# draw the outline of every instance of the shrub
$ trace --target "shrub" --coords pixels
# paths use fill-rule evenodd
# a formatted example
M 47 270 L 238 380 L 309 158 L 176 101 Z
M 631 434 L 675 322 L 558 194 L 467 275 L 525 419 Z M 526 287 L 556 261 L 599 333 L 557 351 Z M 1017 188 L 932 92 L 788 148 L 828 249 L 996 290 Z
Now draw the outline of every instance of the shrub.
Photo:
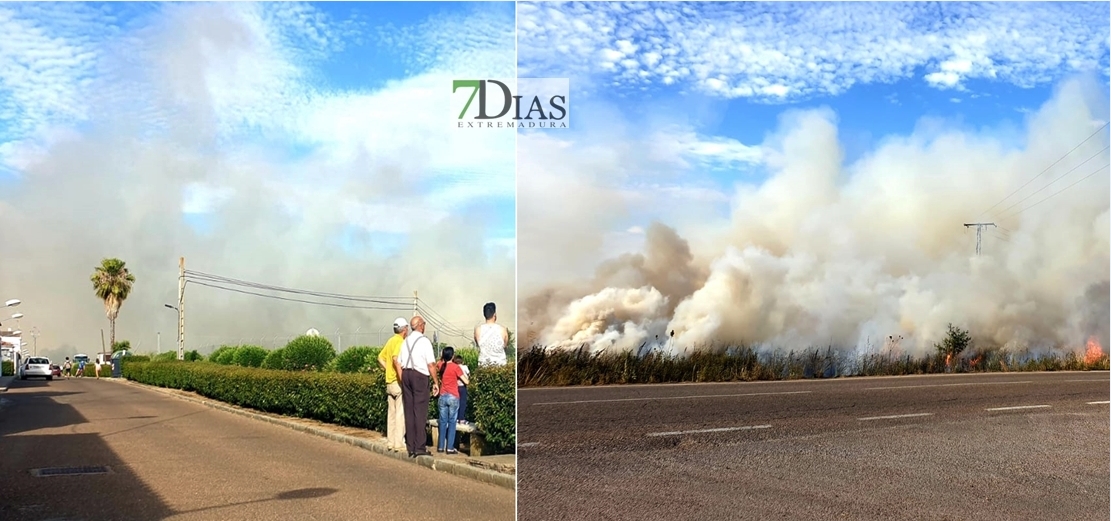
M 515 367 L 511 365 L 503 366 L 483 366 L 472 369 L 472 375 L 468 389 L 468 401 L 472 404 L 475 423 L 486 433 L 486 442 L 497 451 L 515 446 L 516 440 L 516 380 Z
M 207 356 L 207 361 L 215 363 L 219 363 L 219 359 L 227 352 L 235 348 L 234 346 L 224 345 L 215 350 Z
M 234 352 L 233 358 L 231 363 L 238 366 L 247 367 L 260 367 L 265 359 L 268 355 L 268 351 L 264 348 L 260 346 L 247 345 L 238 347 Z
M 285 359 L 285 351 L 283 347 L 272 351 L 265 357 L 261 366 L 262 368 L 266 369 L 279 370 L 284 368 L 285 364 L 284 357 Z
M 136 362 L 147 362 L 151 361 L 151 357 L 147 355 L 130 355 L 124 356 L 121 360 L 121 364 Z
M 124 365 L 125 378 L 142 383 L 194 392 L 203 396 L 235 405 L 273 413 L 314 419 L 336 424 L 384 431 L 385 426 L 386 402 L 384 379 L 380 376 L 313 372 L 301 372 L 219 365 L 211 363 L 185 364 L 169 362 L 152 362 Z
M 336 353 L 331 343 L 325 337 L 317 336 L 302 335 L 289 342 L 284 349 L 283 368 L 290 370 L 323 370 L 332 359 L 336 357 Z
M 116 342 L 112 346 L 112 351 L 113 353 L 117 351 L 126 350 L 131 350 L 130 342 L 127 340 L 121 340 Z
M 210 357 L 210 361 L 214 362 L 221 365 L 232 365 L 234 357 L 239 348 L 234 346 L 228 348 L 221 351 L 217 357 Z
M 463 359 L 463 363 L 473 372 L 478 366 L 478 357 L 479 353 L 476 348 L 459 348 L 454 351 L 458 355 Z
M 172 361 L 177 360 L 177 351 L 167 351 L 156 355 L 151 359 L 154 361 Z
M 15 374 L 14 367 L 14 362 L 10 361 L 3 361 L 0 365 L 0 376 L 7 376 Z
M 971 345 L 971 337 L 968 331 L 961 329 L 948 323 L 946 338 L 940 343 L 934 345 L 940 355 L 950 355 L 954 356 L 959 355 Z
M 202 361 L 205 358 L 196 350 L 192 350 L 184 353 L 184 357 L 185 361 L 190 362 Z
M 372 363 L 374 367 L 377 367 L 377 356 L 381 351 L 381 347 L 361 346 L 356 346 L 348 349 L 338 355 L 333 361 L 333 370 L 340 373 L 351 373 L 366 372 L 368 362 Z

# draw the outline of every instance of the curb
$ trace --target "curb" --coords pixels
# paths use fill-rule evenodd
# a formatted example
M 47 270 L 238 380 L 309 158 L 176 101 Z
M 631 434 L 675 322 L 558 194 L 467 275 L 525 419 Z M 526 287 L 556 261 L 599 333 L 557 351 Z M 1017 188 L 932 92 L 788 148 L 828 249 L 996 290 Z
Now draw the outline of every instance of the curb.
M 233 407 L 218 401 L 204 400 L 169 392 L 163 388 L 138 383 L 122 378 L 106 378 L 108 380 L 152 390 L 179 399 L 199 404 L 218 410 L 269 423 L 334 441 L 349 444 L 402 462 L 412 462 L 435 471 L 444 472 L 476 481 L 516 490 L 516 481 L 515 476 L 478 468 L 469 465 L 448 460 L 437 460 L 431 456 L 423 456 L 411 458 L 404 454 L 389 451 L 385 446 L 368 440 L 325 430 L 314 426 L 304 425 L 291 421 Z

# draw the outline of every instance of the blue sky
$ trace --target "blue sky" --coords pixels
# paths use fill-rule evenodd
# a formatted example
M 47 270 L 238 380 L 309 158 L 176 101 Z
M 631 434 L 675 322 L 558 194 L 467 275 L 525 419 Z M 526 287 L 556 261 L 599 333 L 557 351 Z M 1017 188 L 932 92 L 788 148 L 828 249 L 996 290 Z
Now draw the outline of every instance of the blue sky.
M 1094 79 L 1106 100 L 1108 89 L 1108 5 L 1104 3 L 649 3 L 519 3 L 519 41 L 518 62 L 521 77 L 570 77 L 574 128 L 566 132 L 522 133 L 535 139 L 535 147 L 550 149 L 556 140 L 587 170 L 612 160 L 621 166 L 585 173 L 583 179 L 601 200 L 629 203 L 615 215 L 592 215 L 611 235 L 601 240 L 607 253 L 640 248 L 637 236 L 650 220 L 699 222 L 708 218 L 727 219 L 735 207 L 732 197 L 738 183 L 758 186 L 768 178 L 767 164 L 760 159 L 761 144 L 783 128 L 781 118 L 791 110 L 829 109 L 834 119 L 845 166 L 873 154 L 888 140 L 940 129 L 992 136 L 1006 147 L 1023 147 L 1029 117 L 1051 98 L 1062 81 L 1079 74 Z M 527 163 L 519 168 L 520 182 L 544 185 L 545 168 Z M 543 215 L 535 214 L 536 229 L 555 230 L 555 222 L 571 219 L 571 212 Z M 521 193 L 520 205 L 550 208 L 556 195 Z M 590 156 L 606 146 L 611 150 L 638 150 L 626 158 Z M 519 157 L 536 156 L 529 137 L 523 137 Z M 521 240 L 528 240 L 528 217 L 522 214 Z
M 180 109 L 205 109 L 218 123 L 216 140 L 206 150 L 214 154 L 263 154 L 288 173 L 270 180 L 300 185 L 317 182 L 293 171 L 339 165 L 357 179 L 357 165 L 403 164 L 413 135 L 393 136 L 372 127 L 398 117 L 436 122 L 435 108 L 399 115 L 406 89 L 420 100 L 420 88 L 398 87 L 406 81 L 455 72 L 505 74 L 513 68 L 512 3 L 389 2 L 365 3 L 311 3 L 191 5 L 146 3 L 8 4 L 0 8 L 0 19 L 12 29 L 10 41 L 0 49 L 0 186 L 17 187 L 37 153 L 65 135 L 102 133 L 111 123 L 102 114 L 126 103 L 138 114 L 131 122 L 157 133 L 185 123 L 169 114 Z M 394 208 L 369 194 L 351 205 L 377 205 L 378 212 L 407 213 L 417 228 L 477 205 L 497 210 L 486 215 L 486 235 L 493 246 L 511 244 L 514 238 L 512 153 L 508 141 L 479 154 L 443 153 L 414 167 L 426 181 L 434 209 L 424 218 L 404 208 Z M 375 223 L 374 211 L 365 211 L 363 221 L 337 225 L 332 240 L 350 254 L 395 254 L 404 243 L 407 225 L 394 218 Z M 184 189 L 182 218 L 201 234 L 221 234 L 219 203 L 233 200 L 232 190 L 208 178 Z M 146 61 L 172 45 L 238 49 L 212 57 L 208 64 L 178 64 L 168 71 L 151 71 L 167 64 Z M 174 85 L 157 85 L 157 74 L 207 74 L 208 99 L 188 99 L 173 108 L 158 96 L 183 96 Z M 212 34 L 186 33 L 174 26 L 185 20 L 207 18 Z M 453 150 L 475 148 L 473 140 L 451 135 Z M 384 103 L 394 108 L 393 114 L 373 110 Z M 367 110 L 361 121 L 350 120 L 357 110 Z M 351 240 L 353 230 L 362 230 L 363 241 Z M 137 100 L 148 101 L 152 106 L 135 109 Z M 230 26 L 225 34 L 218 34 L 221 23 Z M 231 26 L 245 20 L 246 31 Z

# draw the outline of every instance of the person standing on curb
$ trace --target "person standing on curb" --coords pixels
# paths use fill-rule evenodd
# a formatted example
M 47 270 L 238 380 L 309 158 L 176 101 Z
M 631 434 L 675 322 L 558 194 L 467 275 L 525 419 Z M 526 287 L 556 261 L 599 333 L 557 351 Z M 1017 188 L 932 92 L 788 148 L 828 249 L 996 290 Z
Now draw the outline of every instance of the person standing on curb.
M 496 305 L 492 302 L 484 304 L 483 311 L 486 322 L 476 327 L 474 331 L 474 341 L 479 350 L 478 365 L 506 365 L 507 361 L 506 350 L 509 341 L 507 328 L 497 324 Z
M 402 401 L 402 389 L 400 381 L 401 369 L 398 358 L 402 343 L 408 332 L 409 324 L 404 318 L 397 318 L 393 324 L 394 335 L 388 340 L 380 352 L 377 360 L 385 373 L 385 379 L 388 405 L 387 426 L 387 442 L 389 451 L 400 452 L 405 448 L 405 424 L 404 405 Z
M 459 408 L 457 418 L 457 424 L 464 425 L 470 425 L 466 418 L 467 394 L 467 386 L 469 383 L 470 371 L 464 360 L 459 354 L 455 353 L 453 360 L 461 369 L 463 374 L 463 378 L 459 380 L 458 388 L 459 392 Z M 441 382 L 443 382 L 443 378 L 441 374 Z
M 397 360 L 402 368 L 402 391 L 405 420 L 405 436 L 409 457 L 431 456 L 425 444 L 429 405 L 431 396 L 439 394 L 439 383 L 433 346 L 431 340 L 424 335 L 425 321 L 421 316 L 417 315 L 410 320 L 410 332 L 405 338 Z M 429 390 L 429 378 L 433 381 L 431 394 Z
M 444 347 L 437 373 L 439 380 L 443 386 L 438 398 L 439 423 L 438 452 L 450 454 L 456 454 L 455 443 L 457 424 L 456 423 L 459 413 L 459 388 L 468 381 L 460 366 L 455 361 L 454 347 Z

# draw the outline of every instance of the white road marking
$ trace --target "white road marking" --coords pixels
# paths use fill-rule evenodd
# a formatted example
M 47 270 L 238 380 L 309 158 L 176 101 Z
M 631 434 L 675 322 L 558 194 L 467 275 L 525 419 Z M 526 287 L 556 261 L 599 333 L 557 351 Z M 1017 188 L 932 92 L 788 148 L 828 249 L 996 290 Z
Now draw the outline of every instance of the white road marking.
M 985 409 L 988 411 L 999 411 L 1016 410 L 1029 409 L 1046 408 L 1050 408 L 1050 405 L 1030 405 L 1026 406 L 1017 406 L 1003 407 L 991 408 Z
M 672 400 L 707 398 L 740 397 L 756 396 L 777 395 L 805 394 L 814 392 L 812 391 L 792 391 L 788 392 L 778 392 L 756 393 L 705 395 L 693 395 L 674 397 L 657 397 L 635 398 L 611 399 L 587 400 L 556 402 L 544 402 L 532 404 L 533 406 L 578 404 L 591 403 L 624 402 L 637 401 Z
M 726 432 L 747 430 L 764 429 L 770 428 L 772 425 L 760 425 L 756 426 L 729 427 L 682 431 L 659 432 L 653 433 L 649 433 L 646 435 L 650 437 L 673 436 L 688 434 L 709 433 Z
M 1002 385 L 1019 384 L 1034 383 L 1031 381 L 1018 381 L 1016 382 L 979 382 L 967 383 L 945 384 L 914 385 L 906 386 L 879 387 L 867 388 L 864 390 L 881 390 L 904 389 L 921 388 L 940 387 L 963 386 L 988 385 Z
M 519 442 L 518 447 L 531 447 L 538 446 L 540 442 L 527 442 L 525 443 L 520 443 Z
M 1075 379 L 1071 380 L 1064 380 L 1061 382 L 1099 382 L 1106 383 L 1111 382 L 1111 380 L 1099 379 Z
M 1088 402 L 1089 406 L 1090 405 L 1111 404 L 1111 401 L 1098 401 L 1094 402 Z
M 886 416 L 869 417 L 863 418 L 858 418 L 859 421 L 869 421 L 874 420 L 895 419 L 917 417 L 930 416 L 934 413 L 915 413 L 913 414 L 894 415 Z

